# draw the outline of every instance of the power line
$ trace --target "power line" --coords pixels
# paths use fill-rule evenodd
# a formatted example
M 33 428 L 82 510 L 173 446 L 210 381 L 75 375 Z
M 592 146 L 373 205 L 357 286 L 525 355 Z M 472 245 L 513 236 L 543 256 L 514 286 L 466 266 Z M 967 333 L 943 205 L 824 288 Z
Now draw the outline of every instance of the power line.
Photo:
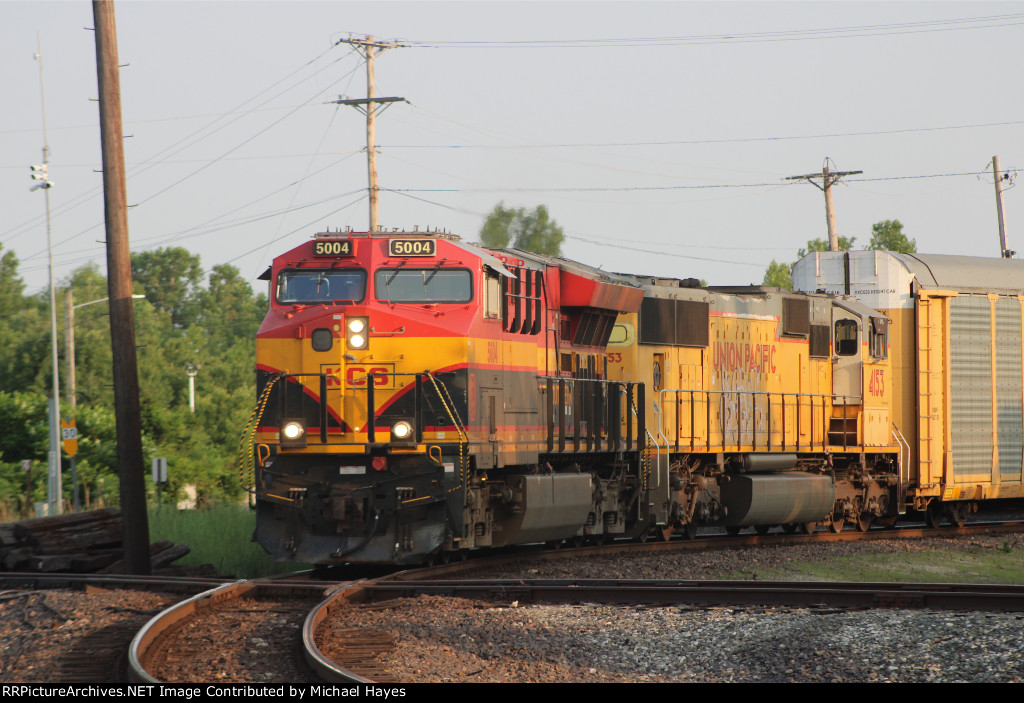
M 435 40 L 431 41 L 401 40 L 405 45 L 415 48 L 455 48 L 470 49 L 493 48 L 517 49 L 560 48 L 625 48 L 643 46 L 662 46 L 757 43 L 885 36 L 998 28 L 1024 24 L 1024 13 L 900 23 L 760 32 L 625 38 L 484 41 L 469 40 L 457 41 Z
M 757 183 L 726 183 L 683 185 L 649 186 L 604 186 L 582 187 L 488 188 L 390 188 L 385 190 L 397 193 L 477 193 L 532 192 L 557 193 L 562 192 L 613 192 L 689 190 L 782 187 L 790 187 L 799 183 L 771 182 L 761 182 Z M 863 182 L 907 180 L 970 176 L 977 176 L 979 172 L 959 172 L 955 173 L 925 174 L 868 178 L 848 179 L 847 183 Z
M 239 113 L 239 109 L 256 100 L 271 90 L 317 61 L 334 48 L 333 44 L 332 47 L 322 52 L 282 78 L 240 103 L 230 111 L 222 114 L 211 122 L 199 128 L 159 151 L 147 159 L 133 166 L 129 175 L 135 177 L 172 156 L 196 144 L 267 104 L 268 102 L 281 96 L 355 53 L 350 52 L 281 91 L 267 98 L 255 108 Z M 35 217 L 0 233 L 0 241 L 9 241 L 31 230 L 39 221 L 41 217 Z M 55 211 L 58 215 L 70 211 L 86 202 L 102 189 L 98 186 L 77 195 Z M 299 109 L 310 104 L 322 91 L 320 91 L 302 105 L 292 108 L 285 117 L 292 115 Z M 214 128 L 216 124 L 228 115 L 237 115 L 234 119 Z M 357 66 L 327 87 L 331 87 L 356 71 Z M 202 168 L 190 175 L 198 173 Z
M 965 125 L 944 126 L 838 133 L 828 133 L 808 135 L 794 135 L 708 139 L 620 142 L 513 144 L 477 145 L 473 144 L 453 145 L 421 145 L 409 144 L 387 145 L 389 149 L 403 148 L 414 149 L 525 149 L 576 148 L 693 145 L 764 142 L 803 140 L 866 136 L 879 136 L 912 133 L 1024 125 L 1024 121 L 1008 121 Z

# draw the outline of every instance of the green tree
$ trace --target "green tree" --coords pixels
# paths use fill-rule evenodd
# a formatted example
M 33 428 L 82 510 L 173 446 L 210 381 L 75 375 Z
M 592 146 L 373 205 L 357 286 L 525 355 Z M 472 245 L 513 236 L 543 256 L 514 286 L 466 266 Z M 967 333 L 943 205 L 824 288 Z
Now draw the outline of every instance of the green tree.
M 20 301 L 24 288 L 24 284 L 18 274 L 19 263 L 16 254 L 11 251 L 4 253 L 0 244 L 0 318 L 7 318 L 20 307 Z
M 783 288 L 788 290 L 792 290 L 792 279 L 791 275 L 794 263 L 780 263 L 773 259 L 766 270 L 761 285 Z M 806 248 L 799 249 L 797 253 L 797 260 L 802 259 L 807 253 L 829 251 L 829 243 L 827 239 L 817 238 L 812 240 L 808 240 Z M 839 249 L 847 251 L 852 249 L 855 237 L 838 236 Z
M 792 286 L 791 270 L 792 264 L 779 263 L 773 258 L 766 271 L 761 285 L 781 288 L 791 290 Z
M 175 328 L 185 328 L 194 321 L 195 307 L 194 297 L 197 293 L 202 279 L 202 269 L 199 256 L 191 253 L 180 247 L 133 253 L 131 257 L 132 280 L 142 287 L 147 299 L 156 309 L 170 312 Z
M 265 294 L 254 295 L 250 284 L 241 277 L 237 268 L 228 264 L 214 266 L 210 273 L 208 286 L 198 294 L 198 321 L 217 350 L 225 351 L 241 338 L 252 343 L 267 310 L 267 302 Z
M 480 232 L 481 242 L 487 247 L 504 248 L 510 245 L 516 248 L 536 253 L 554 256 L 561 256 L 560 246 L 564 238 L 563 229 L 550 217 L 546 206 L 540 205 L 528 212 L 524 207 L 516 208 L 505 208 L 503 203 L 499 203 L 487 217 Z
M 136 300 L 134 308 L 144 454 L 169 458 L 170 485 L 164 495 L 169 502 L 184 483 L 195 484 L 202 500 L 214 501 L 241 495 L 235 458 L 239 435 L 249 417 L 255 397 L 253 366 L 256 331 L 268 308 L 265 293 L 256 294 L 232 265 L 214 266 L 205 285 L 199 257 L 181 248 L 136 254 L 132 262 L 138 277 L 136 290 L 145 291 L 151 302 Z M 46 396 L 50 375 L 48 293 L 25 296 L 13 253 L 0 251 L 0 430 L 0 515 L 10 515 L 33 502 L 26 499 L 26 478 L 19 461 L 32 458 L 38 464 L 33 476 L 34 500 L 44 499 L 47 431 Z M 84 499 L 117 505 L 118 496 L 108 305 L 96 302 L 75 312 L 77 424 L 79 431 L 78 471 Z M 82 266 L 60 284 L 73 290 L 75 304 L 99 301 L 107 297 L 106 278 L 95 266 Z M 196 411 L 189 410 L 186 362 L 201 365 L 196 381 Z M 65 500 L 70 500 L 71 481 L 64 481 Z M 63 414 L 71 415 L 70 406 L 64 403 Z
M 872 225 L 872 237 L 868 248 L 875 250 L 886 250 L 901 253 L 913 253 L 917 252 L 916 240 L 909 240 L 903 232 L 903 224 L 898 220 L 885 220 Z
M 797 251 L 797 260 L 801 259 L 808 253 L 829 251 L 830 247 L 828 239 L 817 238 L 808 241 L 806 249 L 802 248 Z M 839 235 L 838 240 L 839 251 L 849 251 L 853 249 L 853 244 L 856 238 L 843 236 Z

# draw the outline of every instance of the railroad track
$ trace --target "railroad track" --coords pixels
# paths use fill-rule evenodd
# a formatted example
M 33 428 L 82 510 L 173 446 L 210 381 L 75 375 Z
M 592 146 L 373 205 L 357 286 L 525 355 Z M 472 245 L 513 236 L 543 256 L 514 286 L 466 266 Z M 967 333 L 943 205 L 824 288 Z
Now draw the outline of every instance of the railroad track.
M 128 678 L 135 683 L 155 683 L 199 676 L 199 680 L 234 682 L 241 676 L 247 682 L 250 674 L 264 674 L 256 669 L 269 666 L 267 656 L 272 654 L 275 671 L 264 679 L 277 681 L 279 676 L 294 682 L 312 679 L 296 649 L 297 632 L 313 606 L 322 600 L 327 590 L 339 586 L 333 582 L 268 579 L 223 584 L 172 606 L 148 622 L 135 636 L 129 649 Z
M 118 680 L 129 658 L 132 681 L 215 680 L 218 648 L 215 633 L 219 629 L 232 638 L 247 637 L 244 624 L 260 617 L 280 619 L 281 643 L 253 644 L 253 661 L 265 660 L 268 650 L 291 661 L 290 667 L 309 680 L 385 682 L 392 678 L 379 662 L 395 644 L 389 633 L 333 629 L 334 636 L 344 638 L 344 645 L 332 641 L 330 658 L 323 654 L 322 625 L 346 607 L 388 607 L 389 600 L 426 594 L 525 603 L 579 602 L 649 604 L 686 603 L 696 608 L 726 604 L 771 604 L 787 607 L 818 605 L 840 608 L 900 607 L 1023 610 L 1021 588 L 935 584 L 855 584 L 736 581 L 662 581 L 652 582 L 556 580 L 489 580 L 466 583 L 453 576 L 464 569 L 490 566 L 503 560 L 553 559 L 638 550 L 711 549 L 737 546 L 874 539 L 903 539 L 1020 530 L 1018 523 L 985 523 L 938 531 L 909 528 L 835 534 L 721 536 L 639 545 L 626 543 L 573 549 L 535 550 L 398 573 L 341 587 L 334 581 L 312 581 L 307 573 L 287 580 L 275 579 L 225 585 L 217 579 L 40 574 L 0 574 L 4 586 L 36 589 L 69 587 L 90 589 L 141 588 L 199 595 L 168 608 L 138 631 L 151 612 L 140 612 L 131 624 L 105 628 L 89 642 L 80 643 L 60 666 L 66 681 Z M 301 632 L 302 647 L 290 645 Z M 124 656 L 129 640 L 133 640 L 131 656 Z
M 367 630 L 331 628 L 334 636 L 348 638 L 348 642 L 332 642 L 330 655 L 324 653 L 321 631 L 330 619 L 344 619 L 346 608 L 424 596 L 477 599 L 518 606 L 526 604 L 598 604 L 708 607 L 715 606 L 825 607 L 847 609 L 873 609 L 882 608 L 1024 612 L 1024 586 L 993 584 L 935 584 L 795 582 L 656 580 L 600 579 L 500 579 L 465 582 L 450 580 L 414 580 L 408 575 L 356 582 L 338 591 L 311 611 L 302 632 L 306 659 L 321 679 L 342 683 L 380 683 L 392 680 L 379 658 L 395 645 L 375 630 L 372 645 L 366 641 Z
M 958 527 L 944 527 L 938 530 L 914 525 L 885 528 L 876 527 L 863 533 L 852 529 L 836 533 L 820 530 L 810 535 L 778 531 L 763 535 L 753 533 L 701 535 L 692 540 L 677 534 L 671 540 L 638 542 L 623 540 L 598 545 L 574 547 L 567 544 L 555 547 L 551 545 L 530 545 L 492 550 L 464 561 L 432 564 L 429 568 L 430 573 L 439 575 L 456 574 L 467 570 L 526 559 L 548 561 L 577 557 L 647 552 L 668 552 L 795 544 L 858 542 L 869 542 L 875 540 L 912 540 L 1000 533 L 1015 533 L 1024 531 L 1024 521 L 977 521 Z M 395 573 L 390 578 L 417 578 L 422 571 L 418 569 Z

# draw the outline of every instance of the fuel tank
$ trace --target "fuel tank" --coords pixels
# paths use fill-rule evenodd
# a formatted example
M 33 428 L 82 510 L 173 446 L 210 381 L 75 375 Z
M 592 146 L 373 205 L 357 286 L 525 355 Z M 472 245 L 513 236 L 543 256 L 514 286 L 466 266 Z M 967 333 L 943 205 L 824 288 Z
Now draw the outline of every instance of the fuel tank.
M 721 483 L 721 500 L 727 511 L 724 525 L 731 526 L 762 525 L 811 522 L 822 520 L 832 513 L 835 501 L 836 487 L 833 477 L 799 472 L 789 472 L 769 475 L 728 475 L 728 480 Z

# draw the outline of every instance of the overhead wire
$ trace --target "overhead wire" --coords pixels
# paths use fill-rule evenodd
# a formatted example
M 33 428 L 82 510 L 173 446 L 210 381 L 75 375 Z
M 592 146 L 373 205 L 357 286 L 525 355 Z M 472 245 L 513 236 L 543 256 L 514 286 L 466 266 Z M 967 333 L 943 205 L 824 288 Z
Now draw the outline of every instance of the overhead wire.
M 284 90 L 266 99 L 255 108 L 239 113 L 241 108 L 257 99 L 317 61 L 333 49 L 335 45 L 329 48 L 325 50 L 282 78 L 237 105 L 226 113 L 221 113 L 211 122 L 197 129 L 147 158 L 131 167 L 128 172 L 129 176 L 134 177 L 165 161 L 168 157 L 178 153 L 212 135 L 262 107 L 272 100 L 277 98 L 302 84 L 327 68 L 348 58 L 357 52 L 351 51 Z M 59 216 L 77 207 L 102 190 L 102 186 L 97 186 L 82 193 L 54 209 L 53 216 Z M 26 230 L 10 234 L 16 230 L 33 227 L 43 220 L 44 216 L 40 215 L 0 233 L 0 241 L 9 241 L 31 230 Z M 229 115 L 238 116 L 213 130 L 212 127 Z M 310 104 L 315 97 L 298 106 L 292 108 L 286 116 Z M 348 73 L 353 73 L 359 68 L 359 64 Z M 347 74 L 338 80 L 343 80 Z
M 292 235 L 302 231 L 327 217 L 329 217 L 357 204 L 368 197 L 368 195 L 363 188 L 353 192 L 361 192 L 360 196 L 351 202 L 330 212 L 320 216 L 301 225 L 282 235 L 274 237 L 262 244 L 245 252 L 243 252 L 223 263 L 231 263 L 239 259 L 266 248 L 278 240 Z
M 986 29 L 1016 26 L 1024 23 L 1024 12 L 997 15 L 913 22 L 775 31 L 651 37 L 636 37 L 593 39 L 500 40 L 485 41 L 467 40 L 421 40 L 399 39 L 404 45 L 413 48 L 512 49 L 591 48 L 633 48 L 637 47 L 780 42 L 846 38 L 853 38 Z
M 806 135 L 790 135 L 755 137 L 646 141 L 614 142 L 543 143 L 533 144 L 468 144 L 430 145 L 401 144 L 383 145 L 390 149 L 402 148 L 409 149 L 536 149 L 563 148 L 599 148 L 719 144 L 806 140 L 868 136 L 879 136 L 926 132 L 1024 125 L 1024 120 L 959 125 L 850 132 L 827 133 Z

